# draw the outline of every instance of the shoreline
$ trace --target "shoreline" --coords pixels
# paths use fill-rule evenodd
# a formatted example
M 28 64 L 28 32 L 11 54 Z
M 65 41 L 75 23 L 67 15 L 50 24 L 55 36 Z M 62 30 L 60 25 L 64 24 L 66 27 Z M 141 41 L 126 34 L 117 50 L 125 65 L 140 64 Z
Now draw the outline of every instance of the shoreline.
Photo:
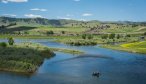
M 100 47 L 114 50 L 123 51 L 133 53 L 142 54 L 146 54 L 146 48 L 144 48 L 138 47 L 132 45 L 132 46 L 127 47 L 125 46 L 124 48 L 124 45 L 129 45 L 134 44 L 137 42 L 134 43 L 127 43 L 119 45 L 108 45 L 110 44 L 101 45 Z M 142 42 L 138 42 L 137 43 L 141 43 Z M 138 46 L 140 44 L 136 45 Z M 144 42 L 146 42 L 145 40 Z
M 0 64 L 0 71 L 16 72 L 21 73 L 28 73 L 30 74 L 35 73 L 38 68 L 43 62 L 45 58 L 49 58 L 48 59 L 55 56 L 55 55 L 54 51 L 65 52 L 63 53 L 78 54 L 83 54 L 84 52 L 76 50 L 63 49 L 59 48 L 50 48 L 41 44 L 37 43 L 19 43 L 13 46 L 9 46 L 5 48 L 0 47 L 1 51 L 0 52 L 1 59 Z M 7 53 L 8 52 L 10 53 Z

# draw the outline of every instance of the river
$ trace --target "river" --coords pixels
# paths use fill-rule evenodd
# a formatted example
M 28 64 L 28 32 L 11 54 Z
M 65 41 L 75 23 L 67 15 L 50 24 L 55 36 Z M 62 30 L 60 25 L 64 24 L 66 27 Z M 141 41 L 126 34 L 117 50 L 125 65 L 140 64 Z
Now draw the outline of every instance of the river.
M 113 50 L 102 48 L 99 45 L 95 46 L 79 46 L 81 47 L 65 45 L 51 41 L 53 40 L 39 39 L 22 39 L 16 39 L 16 42 L 31 42 L 40 43 L 47 46 L 51 47 L 60 48 L 73 49 L 80 50 L 85 52 L 85 54 L 80 57 L 76 55 L 68 54 L 59 52 L 55 52 L 56 56 L 50 59 L 45 59 L 44 62 L 37 71 L 37 72 L 32 75 L 18 74 L 20 73 L 5 72 L 1 71 L 0 74 L 0 84 L 146 84 L 146 55 L 126 52 Z M 93 71 L 94 72 L 97 71 L 101 73 L 101 75 L 99 78 L 95 77 L 92 76 Z M 5 39 L 1 39 L 0 41 L 6 41 Z

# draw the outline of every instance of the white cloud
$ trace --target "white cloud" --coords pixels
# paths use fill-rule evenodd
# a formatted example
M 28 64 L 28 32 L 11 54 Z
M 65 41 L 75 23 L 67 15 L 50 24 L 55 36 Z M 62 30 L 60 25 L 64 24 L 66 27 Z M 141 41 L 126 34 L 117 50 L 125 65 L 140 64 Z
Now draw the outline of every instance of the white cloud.
M 82 1 L 80 0 L 73 0 L 76 2 Z
M 28 2 L 28 0 L 2 0 L 0 1 L 4 3 L 13 2 L 19 3 L 24 2 Z
M 89 13 L 86 13 L 82 14 L 82 16 L 90 16 L 94 15 Z
M 44 9 L 34 8 L 29 10 L 36 11 L 47 11 L 47 9 Z
M 40 15 L 30 14 L 26 14 L 23 16 L 30 18 L 44 18 L 44 17 Z
M 18 15 L 12 14 L 2 14 L 5 16 L 12 17 L 16 17 Z
M 88 21 L 85 19 L 77 19 L 80 21 Z

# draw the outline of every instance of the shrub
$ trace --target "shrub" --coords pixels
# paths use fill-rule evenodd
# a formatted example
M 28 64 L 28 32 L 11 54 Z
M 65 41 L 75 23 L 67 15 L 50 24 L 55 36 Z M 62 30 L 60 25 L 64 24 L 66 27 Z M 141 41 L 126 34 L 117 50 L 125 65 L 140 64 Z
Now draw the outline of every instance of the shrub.
M 13 45 L 14 44 L 14 40 L 11 36 L 9 39 L 8 37 L 8 41 L 9 45 Z
M 106 34 L 104 35 L 102 35 L 101 38 L 103 39 L 107 39 L 108 37 L 108 35 Z
M 25 31 L 24 34 L 29 34 L 29 32 L 27 31 Z
M 129 34 L 127 34 L 126 37 L 131 37 L 131 35 Z
M 93 35 L 88 35 L 88 39 L 93 39 L 94 38 Z
M 120 35 L 118 34 L 116 38 L 119 39 L 120 39 Z
M 5 48 L 6 46 L 7 48 L 7 43 L 3 42 L 2 43 L 1 41 L 0 46 Z
M 82 37 L 82 39 L 86 39 L 87 35 L 85 34 L 83 34 Z
M 65 34 L 65 31 L 60 32 L 63 34 Z
M 109 39 L 114 39 L 115 38 L 115 34 L 114 33 L 109 35 Z
M 53 35 L 55 33 L 52 31 L 47 31 L 47 35 Z
M 146 32 L 144 32 L 144 36 L 146 36 Z

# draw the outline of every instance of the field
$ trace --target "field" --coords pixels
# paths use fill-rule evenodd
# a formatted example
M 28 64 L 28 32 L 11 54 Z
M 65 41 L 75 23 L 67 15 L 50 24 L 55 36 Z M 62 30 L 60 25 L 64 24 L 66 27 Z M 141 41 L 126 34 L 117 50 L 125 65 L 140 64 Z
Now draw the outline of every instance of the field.
M 135 53 L 139 53 L 146 54 L 146 41 L 143 41 L 141 42 L 128 43 L 117 45 L 102 45 L 102 47 L 116 50 L 126 51 Z
M 52 20 L 41 18 L 26 18 L 28 19 L 22 18 L 14 18 L 4 17 L 0 17 L 0 38 L 7 38 L 10 36 L 14 38 L 36 38 L 48 39 L 52 38 L 55 39 L 56 42 L 58 42 L 70 45 L 77 46 L 93 45 L 100 44 L 109 44 L 122 43 L 139 42 L 145 40 L 146 34 L 146 23 L 144 22 L 128 22 L 130 21 L 117 22 L 108 21 L 110 22 L 103 22 L 94 20 L 92 21 L 87 21 L 67 20 Z

